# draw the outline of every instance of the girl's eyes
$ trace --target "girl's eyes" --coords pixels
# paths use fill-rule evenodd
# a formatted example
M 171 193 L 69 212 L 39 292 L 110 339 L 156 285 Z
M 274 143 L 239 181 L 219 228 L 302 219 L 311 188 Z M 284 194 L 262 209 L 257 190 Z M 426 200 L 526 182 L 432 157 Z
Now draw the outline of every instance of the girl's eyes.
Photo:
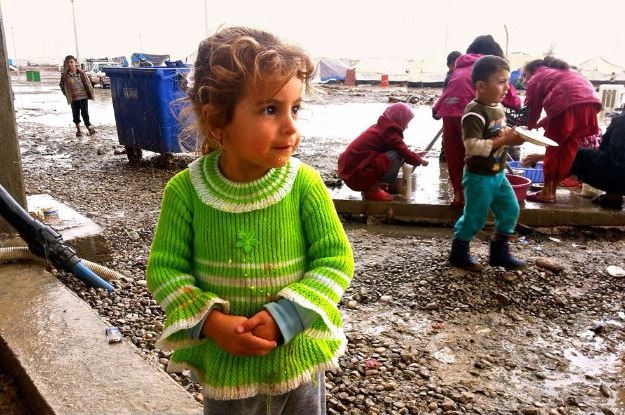
M 274 105 L 269 105 L 263 108 L 263 113 L 267 115 L 276 115 L 278 111 L 278 108 Z M 291 108 L 291 112 L 293 115 L 297 115 L 302 106 L 298 105 L 295 106 Z

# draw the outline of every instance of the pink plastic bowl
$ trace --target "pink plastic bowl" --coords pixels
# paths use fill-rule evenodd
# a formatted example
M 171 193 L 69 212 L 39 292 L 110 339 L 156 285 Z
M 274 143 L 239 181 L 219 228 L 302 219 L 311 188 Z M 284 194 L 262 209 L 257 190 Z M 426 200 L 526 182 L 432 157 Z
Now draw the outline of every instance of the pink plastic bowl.
M 506 177 L 510 183 L 515 193 L 518 202 L 524 202 L 530 183 L 531 185 L 531 180 L 527 178 L 518 175 L 506 174 Z

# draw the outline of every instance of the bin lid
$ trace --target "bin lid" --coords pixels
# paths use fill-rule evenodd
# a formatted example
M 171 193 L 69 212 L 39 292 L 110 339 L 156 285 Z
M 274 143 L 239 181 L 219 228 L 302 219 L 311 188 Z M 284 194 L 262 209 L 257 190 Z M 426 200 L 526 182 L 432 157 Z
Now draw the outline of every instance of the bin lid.
M 142 76 L 149 77 L 158 76 L 162 79 L 166 79 L 170 78 L 174 75 L 182 73 L 186 73 L 190 71 L 190 68 L 183 68 L 179 67 L 175 68 L 161 67 L 101 67 L 102 70 L 107 76 L 112 77 L 110 75 L 124 77 Z

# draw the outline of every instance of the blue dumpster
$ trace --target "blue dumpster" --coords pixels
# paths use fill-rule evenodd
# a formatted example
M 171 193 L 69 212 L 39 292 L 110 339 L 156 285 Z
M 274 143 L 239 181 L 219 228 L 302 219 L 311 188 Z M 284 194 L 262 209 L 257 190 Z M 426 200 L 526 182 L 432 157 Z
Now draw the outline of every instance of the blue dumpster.
M 181 152 L 178 140 L 179 126 L 178 115 L 183 105 L 185 79 L 190 68 L 142 67 L 106 67 L 101 68 L 111 80 L 111 93 L 118 135 L 119 142 L 126 147 L 127 154 L 130 161 L 140 161 L 143 149 L 159 153 Z

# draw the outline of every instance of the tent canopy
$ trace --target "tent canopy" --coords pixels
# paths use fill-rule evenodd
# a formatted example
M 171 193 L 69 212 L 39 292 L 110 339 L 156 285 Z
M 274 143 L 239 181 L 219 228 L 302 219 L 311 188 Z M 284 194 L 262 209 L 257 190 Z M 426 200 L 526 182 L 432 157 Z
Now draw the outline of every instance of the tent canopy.
M 625 68 L 610 61 L 600 56 L 594 56 L 577 65 L 577 69 L 589 80 L 608 80 L 612 79 L 617 80 L 625 80 Z

